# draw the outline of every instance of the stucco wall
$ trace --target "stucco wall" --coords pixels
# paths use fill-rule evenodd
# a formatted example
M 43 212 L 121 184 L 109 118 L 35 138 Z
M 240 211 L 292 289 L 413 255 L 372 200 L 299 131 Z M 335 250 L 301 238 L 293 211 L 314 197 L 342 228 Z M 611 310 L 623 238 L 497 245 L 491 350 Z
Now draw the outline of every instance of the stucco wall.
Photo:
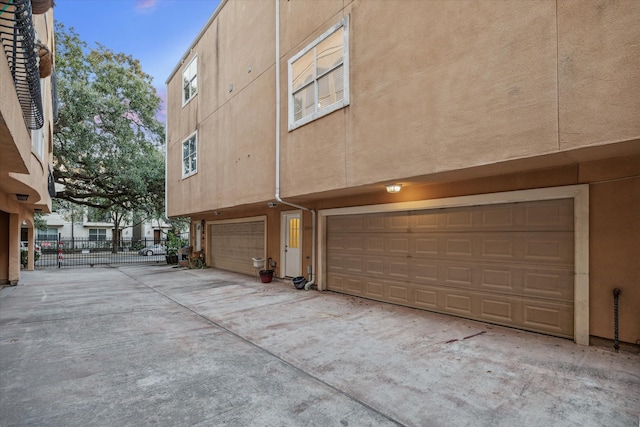
M 632 0 L 579 2 L 531 1 L 508 0 L 495 7 L 494 1 L 355 1 L 322 0 L 280 2 L 281 70 L 281 195 L 295 197 L 405 179 L 429 181 L 431 176 L 531 159 L 535 168 L 573 162 L 561 156 L 564 151 L 640 138 L 640 89 L 638 81 L 640 29 L 632 24 L 640 17 L 640 4 Z M 247 2 L 231 0 L 226 3 L 184 63 L 197 53 L 199 64 L 199 95 L 183 108 L 181 104 L 181 68 L 169 82 L 169 215 L 175 215 L 267 201 L 274 192 L 275 128 L 274 2 Z M 287 60 L 345 15 L 350 15 L 350 106 L 289 132 L 287 128 Z M 198 175 L 181 180 L 179 144 L 197 128 L 199 132 L 201 156 Z M 208 198 L 186 197 L 204 190 Z M 258 177 L 257 184 L 248 179 Z
M 170 216 L 199 212 L 271 199 L 274 195 L 275 175 L 275 105 L 274 28 L 275 16 L 273 2 L 232 2 L 226 5 L 194 48 L 192 53 L 168 84 L 169 109 L 167 182 L 168 186 L 168 211 Z M 181 166 L 182 142 L 197 129 L 198 135 L 198 173 L 186 179 L 182 179 Z M 198 54 L 198 94 L 183 108 L 181 97 L 181 83 L 182 69 Z
M 640 337 L 640 317 L 638 311 L 640 301 L 640 172 L 637 177 L 599 183 L 591 185 L 590 202 L 590 252 L 591 264 L 590 269 L 591 335 L 613 339 L 614 323 L 613 288 L 621 289 L 619 304 L 619 328 L 620 340 L 634 344 Z
M 640 42 L 640 2 L 633 0 L 610 1 L 606 0 L 585 1 L 581 0 L 563 0 L 558 3 L 558 69 L 559 93 L 560 147 L 565 149 L 640 138 Z

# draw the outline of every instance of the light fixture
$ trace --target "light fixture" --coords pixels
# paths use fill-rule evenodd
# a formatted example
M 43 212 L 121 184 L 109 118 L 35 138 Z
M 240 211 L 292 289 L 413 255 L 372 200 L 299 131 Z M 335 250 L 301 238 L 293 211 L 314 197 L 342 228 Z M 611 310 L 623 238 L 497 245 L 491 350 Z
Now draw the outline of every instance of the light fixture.
M 270 208 L 274 208 L 278 206 L 279 205 L 275 202 L 268 202 L 268 207 Z
M 42 209 L 34 209 L 34 212 L 40 214 L 42 213 Z
M 20 201 L 27 201 L 29 196 L 27 195 L 29 194 L 16 194 L 17 200 Z
M 219 211 L 215 211 L 213 212 L 214 216 L 222 215 L 221 214 L 221 212 Z
M 386 185 L 386 191 L 389 193 L 396 193 L 400 192 L 402 185 L 403 184 L 390 184 Z

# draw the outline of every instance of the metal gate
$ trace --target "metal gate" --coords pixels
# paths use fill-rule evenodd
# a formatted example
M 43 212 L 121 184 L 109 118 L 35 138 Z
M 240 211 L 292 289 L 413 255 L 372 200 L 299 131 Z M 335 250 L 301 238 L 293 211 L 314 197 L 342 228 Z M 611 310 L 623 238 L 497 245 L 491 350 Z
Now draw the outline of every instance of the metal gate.
M 166 248 L 164 239 L 159 242 L 152 239 L 134 239 L 106 240 L 98 240 L 90 238 L 63 238 L 59 240 L 35 240 L 36 254 L 35 269 L 62 268 L 92 267 L 98 265 L 143 264 L 149 264 L 166 263 Z

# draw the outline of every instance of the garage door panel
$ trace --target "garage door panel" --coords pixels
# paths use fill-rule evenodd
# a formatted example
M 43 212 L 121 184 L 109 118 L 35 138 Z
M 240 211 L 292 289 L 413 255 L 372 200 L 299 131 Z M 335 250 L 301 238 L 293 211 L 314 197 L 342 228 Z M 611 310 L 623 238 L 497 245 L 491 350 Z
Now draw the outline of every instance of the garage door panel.
M 409 297 L 410 292 L 409 288 L 405 285 L 397 284 L 399 285 L 390 285 L 388 289 L 388 297 L 391 302 L 393 302 L 405 305 L 410 302 Z
M 569 302 L 573 300 L 574 291 L 573 286 L 573 274 L 566 270 L 532 269 L 523 271 L 523 290 L 524 294 L 532 297 L 549 298 Z
M 517 307 L 520 301 L 515 301 L 508 298 L 504 299 L 500 299 L 488 297 L 489 298 L 483 298 L 480 305 L 480 317 L 485 320 L 492 322 L 495 322 L 503 324 L 511 324 L 518 320 L 514 318 L 514 313 L 519 312 L 519 307 Z
M 438 309 L 437 298 L 438 300 L 438 294 L 435 290 L 421 289 L 415 289 L 415 298 L 414 303 L 416 307 L 421 308 L 429 309 L 435 311 Z
M 378 283 L 374 281 L 370 281 L 367 283 L 366 294 L 369 298 L 381 300 L 384 298 L 384 291 L 385 287 L 382 283 Z
M 538 302 L 525 303 L 523 324 L 527 329 L 543 331 L 552 334 L 567 337 L 573 337 L 573 305 L 554 304 L 550 302 L 545 305 Z
M 367 287 L 365 282 L 361 280 L 353 278 L 346 278 L 343 282 L 345 291 L 351 294 L 361 296 L 367 296 Z
M 330 289 L 390 302 L 563 336 L 573 336 L 573 201 L 568 199 L 427 211 L 355 215 L 357 219 L 346 220 L 348 216 L 327 218 L 327 285 Z M 353 281 L 353 292 L 339 284 Z M 346 261 L 352 268 L 345 268 Z

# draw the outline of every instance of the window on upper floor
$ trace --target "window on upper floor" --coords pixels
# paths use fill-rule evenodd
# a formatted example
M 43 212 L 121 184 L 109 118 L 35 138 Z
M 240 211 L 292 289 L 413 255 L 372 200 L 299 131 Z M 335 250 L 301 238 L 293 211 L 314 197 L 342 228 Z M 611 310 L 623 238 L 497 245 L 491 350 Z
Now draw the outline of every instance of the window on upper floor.
M 191 61 L 185 68 L 182 75 L 183 89 L 182 88 L 183 98 L 183 106 L 187 104 L 197 93 L 197 55 Z
M 108 223 L 112 221 L 110 213 L 101 209 L 90 207 L 87 210 L 87 222 L 104 222 Z
M 194 174 L 197 172 L 197 133 L 194 133 L 187 139 L 182 143 L 182 177 L 185 178 Z
M 289 131 L 294 129 L 318 118 L 349 105 L 349 76 L 348 15 L 319 37 L 288 61 L 289 109 Z

